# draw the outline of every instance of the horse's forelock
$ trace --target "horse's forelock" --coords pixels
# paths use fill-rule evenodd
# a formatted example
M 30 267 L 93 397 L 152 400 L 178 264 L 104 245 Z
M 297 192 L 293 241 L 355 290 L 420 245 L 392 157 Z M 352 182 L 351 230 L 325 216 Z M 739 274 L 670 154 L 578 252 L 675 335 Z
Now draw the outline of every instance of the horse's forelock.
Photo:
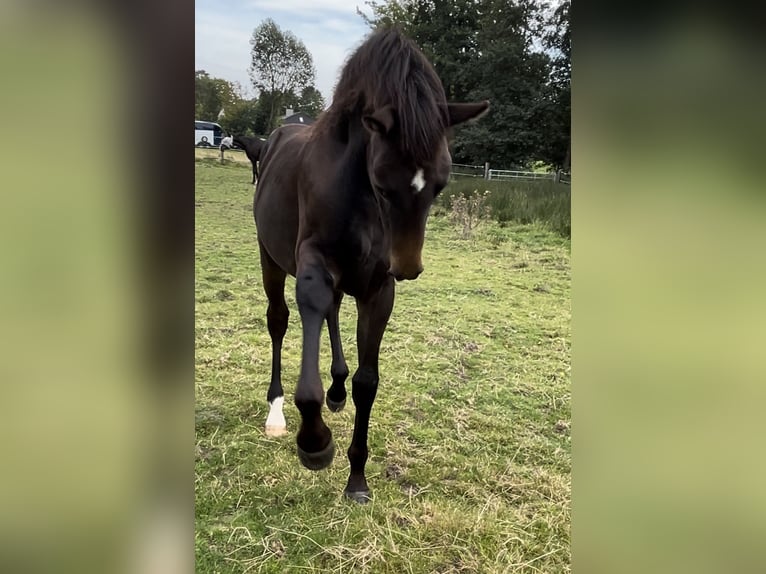
M 332 105 L 320 120 L 337 125 L 354 112 L 369 113 L 386 106 L 392 106 L 398 117 L 399 146 L 417 162 L 428 162 L 444 133 L 447 125 L 446 100 L 442 84 L 431 65 L 414 43 L 403 35 L 397 28 L 380 28 L 372 33 L 346 62 L 335 90 Z

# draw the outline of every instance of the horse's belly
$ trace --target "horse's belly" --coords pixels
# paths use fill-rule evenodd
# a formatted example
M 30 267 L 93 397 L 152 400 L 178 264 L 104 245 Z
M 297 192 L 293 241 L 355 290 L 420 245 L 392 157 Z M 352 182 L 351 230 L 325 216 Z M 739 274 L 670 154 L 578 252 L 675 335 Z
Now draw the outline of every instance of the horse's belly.
M 301 151 L 307 130 L 305 126 L 291 126 L 279 127 L 270 138 L 254 200 L 254 214 L 259 239 L 275 263 L 288 273 L 295 276 L 296 270 L 295 251 L 298 233 L 299 220 L 297 175 L 300 171 Z
M 287 185 L 280 185 L 278 181 L 272 181 L 262 178 L 258 185 L 254 210 L 258 238 L 277 265 L 288 273 L 294 276 L 296 272 L 295 251 L 298 229 L 298 219 L 297 194 L 294 189 Z

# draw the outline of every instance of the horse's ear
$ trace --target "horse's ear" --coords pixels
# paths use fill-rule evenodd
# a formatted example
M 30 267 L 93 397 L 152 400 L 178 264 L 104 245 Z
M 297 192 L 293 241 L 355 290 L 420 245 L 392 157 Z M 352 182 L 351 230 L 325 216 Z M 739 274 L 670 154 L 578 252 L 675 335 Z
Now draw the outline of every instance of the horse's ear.
M 390 132 L 394 125 L 394 115 L 391 106 L 386 106 L 377 110 L 373 114 L 362 116 L 362 122 L 364 126 L 368 131 L 378 133 L 384 136 Z
M 449 125 L 454 126 L 472 120 L 476 120 L 488 112 L 490 102 L 486 100 L 478 103 L 447 103 L 449 118 Z

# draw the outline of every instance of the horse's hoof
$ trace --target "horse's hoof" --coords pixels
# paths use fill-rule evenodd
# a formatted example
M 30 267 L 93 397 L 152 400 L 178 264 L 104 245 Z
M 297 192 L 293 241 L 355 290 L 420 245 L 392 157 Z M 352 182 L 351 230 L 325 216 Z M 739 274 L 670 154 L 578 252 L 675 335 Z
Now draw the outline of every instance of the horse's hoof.
M 265 432 L 266 436 L 271 437 L 280 437 L 288 434 L 286 426 L 272 425 L 266 425 Z
M 326 396 L 326 404 L 329 410 L 333 412 L 340 412 L 345 407 L 346 401 L 345 397 L 341 402 L 336 402 L 330 399 L 329 396 Z
M 297 451 L 300 462 L 308 469 L 313 470 L 320 470 L 329 466 L 333 459 L 335 451 L 334 441 L 331 439 L 328 445 L 323 450 L 316 452 L 307 452 L 301 449 L 300 446 L 297 446 Z
M 371 499 L 370 490 L 365 490 L 363 491 L 344 491 L 344 496 L 349 499 L 360 504 L 364 504 L 368 503 Z

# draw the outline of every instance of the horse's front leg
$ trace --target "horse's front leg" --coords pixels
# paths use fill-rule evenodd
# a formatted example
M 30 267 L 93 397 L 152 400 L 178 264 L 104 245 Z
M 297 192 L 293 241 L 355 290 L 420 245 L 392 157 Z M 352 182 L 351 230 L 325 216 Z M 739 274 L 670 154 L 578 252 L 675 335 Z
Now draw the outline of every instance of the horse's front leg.
M 332 383 L 326 394 L 326 403 L 329 409 L 334 412 L 338 412 L 344 408 L 346 401 L 346 394 L 345 382 L 349 373 L 343 352 L 339 329 L 339 311 L 343 296 L 343 292 L 337 289 L 334 294 L 334 302 L 333 307 L 327 317 L 327 324 L 330 338 L 332 354 L 331 373 Z
M 368 455 L 368 431 L 371 409 L 376 396 L 379 381 L 378 364 L 381 340 L 393 307 L 394 297 L 394 287 L 393 278 L 389 278 L 380 291 L 368 299 L 357 303 L 358 310 L 357 341 L 359 360 L 359 366 L 352 378 L 352 396 L 356 409 L 353 437 L 348 452 L 350 467 L 350 474 L 344 494 L 355 501 L 363 503 L 371 498 L 364 471 Z
M 295 395 L 295 403 L 301 415 L 302 421 L 297 437 L 297 448 L 299 459 L 304 466 L 312 470 L 317 470 L 327 467 L 332 461 L 334 453 L 334 444 L 330 430 L 322 420 L 321 409 L 324 399 L 324 392 L 319 371 L 319 343 L 321 328 L 333 306 L 333 281 L 320 255 L 302 248 L 298 260 L 298 270 L 296 276 L 296 298 L 301 318 L 303 330 L 303 343 L 301 369 Z

